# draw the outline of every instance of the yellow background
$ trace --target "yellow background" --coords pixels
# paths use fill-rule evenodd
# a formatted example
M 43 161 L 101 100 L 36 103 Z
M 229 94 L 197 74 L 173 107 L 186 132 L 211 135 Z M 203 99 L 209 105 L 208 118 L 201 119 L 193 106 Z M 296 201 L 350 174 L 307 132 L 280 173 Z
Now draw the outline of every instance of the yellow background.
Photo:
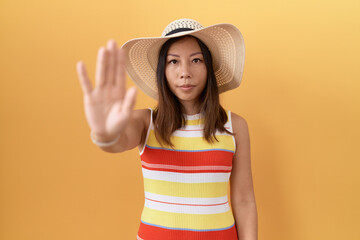
M 0 186 L 0 240 L 71 239 L 135 239 L 144 201 L 141 167 L 137 148 L 122 154 L 104 153 L 91 142 L 83 108 L 82 93 L 76 74 L 75 63 L 83 59 L 93 77 L 97 50 L 111 38 L 115 38 L 120 45 L 131 38 L 147 36 L 159 36 L 168 23 L 179 18 L 193 18 L 205 26 L 225 22 L 235 24 L 243 32 L 246 48 L 246 57 L 243 81 L 239 88 L 222 95 L 223 106 L 244 117 L 248 122 L 250 132 L 253 174 L 259 218 L 259 239 L 274 240 L 342 239 L 353 240 L 360 239 L 359 227 L 360 219 L 360 153 L 360 90 L 360 4 L 358 0 L 330 1 L 301 0 L 296 1 L 282 0 L 161 1 L 65 0 L 0 0 Z M 154 107 L 155 102 L 139 92 L 136 108 Z

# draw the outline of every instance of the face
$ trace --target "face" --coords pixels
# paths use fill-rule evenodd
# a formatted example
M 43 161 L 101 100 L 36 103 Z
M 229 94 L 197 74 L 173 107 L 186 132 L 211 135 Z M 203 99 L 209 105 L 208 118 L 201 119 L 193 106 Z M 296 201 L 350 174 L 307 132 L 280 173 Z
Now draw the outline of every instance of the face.
M 166 59 L 165 74 L 168 84 L 171 90 L 177 97 L 182 104 L 196 104 L 200 95 L 205 87 L 207 79 L 207 71 L 203 55 L 197 40 L 191 37 L 185 37 L 174 43 L 169 48 Z

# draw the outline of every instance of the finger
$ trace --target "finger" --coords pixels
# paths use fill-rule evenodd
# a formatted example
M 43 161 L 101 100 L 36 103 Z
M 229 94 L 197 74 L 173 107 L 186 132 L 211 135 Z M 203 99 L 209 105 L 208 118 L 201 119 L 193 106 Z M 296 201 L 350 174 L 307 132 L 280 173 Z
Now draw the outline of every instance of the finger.
M 121 100 L 124 96 L 126 91 L 126 80 L 125 61 L 125 54 L 124 50 L 120 48 L 117 52 L 117 61 L 116 70 L 115 83 L 119 90 L 120 98 Z
M 92 86 L 91 82 L 88 76 L 84 63 L 81 61 L 79 61 L 76 66 L 78 76 L 84 95 L 87 95 L 91 93 L 93 89 Z
M 107 76 L 106 74 L 107 80 L 107 84 L 115 84 L 115 76 L 116 56 L 117 52 L 116 54 L 117 47 L 116 42 L 112 39 L 108 41 L 107 45 L 107 49 L 109 53 L 108 61 Z
M 107 50 L 103 47 L 101 47 L 98 52 L 97 63 L 96 70 L 96 74 L 95 78 L 96 82 L 96 87 L 100 87 L 106 84 L 106 77 L 107 59 Z
M 123 106 L 122 111 L 126 112 L 124 113 L 129 113 L 134 108 L 137 92 L 137 91 L 136 87 L 131 87 L 126 93 L 123 103 Z

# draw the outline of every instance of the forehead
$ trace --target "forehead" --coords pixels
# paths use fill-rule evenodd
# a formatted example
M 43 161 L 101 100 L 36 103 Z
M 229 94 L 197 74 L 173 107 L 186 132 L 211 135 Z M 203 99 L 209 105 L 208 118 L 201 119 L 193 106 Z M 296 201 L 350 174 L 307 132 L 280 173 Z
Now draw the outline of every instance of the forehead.
M 196 39 L 192 37 L 184 37 L 177 41 L 172 44 L 169 49 L 168 52 L 169 53 L 179 54 L 182 53 L 187 54 L 185 53 L 201 52 L 201 49 Z

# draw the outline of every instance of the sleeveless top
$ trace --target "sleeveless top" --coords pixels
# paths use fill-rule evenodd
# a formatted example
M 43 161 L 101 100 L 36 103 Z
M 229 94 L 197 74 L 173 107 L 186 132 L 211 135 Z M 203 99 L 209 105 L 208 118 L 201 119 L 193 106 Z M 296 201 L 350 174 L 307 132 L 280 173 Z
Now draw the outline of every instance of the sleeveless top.
M 175 148 L 161 146 L 155 137 L 153 122 L 153 109 L 151 109 L 151 118 L 144 146 L 140 152 L 145 194 L 145 201 L 141 216 L 141 220 L 136 240 L 238 240 L 234 217 L 229 205 L 227 196 L 229 180 L 232 168 L 232 161 L 235 151 L 235 140 L 233 136 L 225 132 L 217 132 L 215 137 L 219 140 L 210 145 L 203 137 L 203 126 L 204 120 L 201 114 L 185 115 L 185 126 L 175 131 L 170 138 Z M 231 114 L 228 110 L 228 120 L 224 127 L 232 133 Z

